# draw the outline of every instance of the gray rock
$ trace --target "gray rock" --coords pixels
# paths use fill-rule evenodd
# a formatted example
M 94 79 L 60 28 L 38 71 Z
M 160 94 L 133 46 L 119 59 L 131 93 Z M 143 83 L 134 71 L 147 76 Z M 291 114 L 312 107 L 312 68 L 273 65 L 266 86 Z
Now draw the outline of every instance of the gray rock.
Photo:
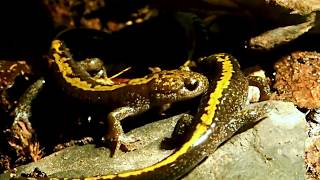
M 304 165 L 304 145 L 306 137 L 306 122 L 304 118 L 304 114 L 297 110 L 292 103 L 287 103 L 278 101 L 274 101 L 275 108 L 270 112 L 270 116 L 260 122 L 252 128 L 242 133 L 235 136 L 218 149 L 203 163 L 193 170 L 185 179 L 207 179 L 213 177 L 209 179 L 238 180 L 275 180 L 300 180 L 304 179 L 305 168 Z
M 285 179 L 304 179 L 304 144 L 306 137 L 305 129 L 306 125 L 304 115 L 296 109 L 292 103 L 277 102 L 273 102 L 275 108 L 270 112 L 270 116 L 257 124 L 252 128 L 238 134 L 224 144 L 214 153 L 184 178 L 185 180 L 198 179 Z M 163 138 L 170 136 L 177 120 L 181 116 L 176 116 L 169 119 L 159 121 L 131 131 L 130 134 L 141 138 L 141 146 L 138 150 L 126 153 L 119 152 L 116 157 L 110 158 L 110 153 L 109 149 L 102 147 L 97 148 L 93 145 L 76 146 L 68 148 L 48 156 L 37 162 L 19 167 L 17 172 L 18 176 L 21 172 L 31 173 L 36 166 L 42 171 L 53 177 L 74 177 L 113 173 L 129 169 L 135 169 L 150 165 L 160 160 L 169 155 L 173 151 L 160 149 L 159 146 Z M 10 174 L 1 174 L 0 179 L 8 179 Z

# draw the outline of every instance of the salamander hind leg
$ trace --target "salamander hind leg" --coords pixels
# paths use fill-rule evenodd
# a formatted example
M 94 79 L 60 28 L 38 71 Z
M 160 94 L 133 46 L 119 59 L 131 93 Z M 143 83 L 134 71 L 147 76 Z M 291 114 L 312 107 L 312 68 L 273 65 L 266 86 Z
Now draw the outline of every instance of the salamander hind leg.
M 264 78 L 257 76 L 247 76 L 248 82 L 249 80 L 249 85 L 257 87 L 260 91 L 260 99 L 258 100 L 262 101 L 270 99 L 271 94 L 270 85 L 269 87 L 269 82 L 270 80 L 266 78 Z
M 107 74 L 106 69 L 102 60 L 98 58 L 88 58 L 84 60 L 78 62 L 79 65 L 93 77 L 96 78 L 102 78 L 107 77 Z

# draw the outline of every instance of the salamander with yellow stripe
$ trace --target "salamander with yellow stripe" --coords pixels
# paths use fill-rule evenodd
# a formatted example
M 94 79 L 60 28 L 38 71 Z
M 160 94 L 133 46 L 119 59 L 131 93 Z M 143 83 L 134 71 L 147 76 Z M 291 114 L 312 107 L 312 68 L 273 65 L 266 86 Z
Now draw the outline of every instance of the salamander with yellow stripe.
M 107 91 L 114 96 L 123 91 L 135 91 L 144 86 L 149 89 L 151 84 L 153 84 L 160 79 L 166 79 L 165 76 L 180 74 L 185 79 L 191 80 L 192 78 L 197 81 L 197 87 L 193 87 L 192 96 L 186 96 L 185 87 L 179 88 L 177 92 L 185 93 L 182 97 L 175 95 L 175 100 L 190 98 L 203 93 L 203 89 L 207 90 L 202 97 L 198 111 L 191 123 L 188 123 L 188 127 L 184 129 L 183 139 L 184 143 L 165 159 L 153 165 L 141 169 L 131 170 L 115 174 L 105 175 L 90 177 L 66 178 L 47 178 L 51 180 L 58 179 L 83 179 L 87 180 L 110 179 L 178 179 L 188 173 L 211 153 L 215 151 L 220 144 L 228 139 L 238 131 L 244 124 L 262 118 L 266 112 L 266 107 L 257 108 L 253 108 L 248 105 L 248 90 L 249 84 L 248 79 L 244 76 L 236 59 L 227 54 L 217 54 L 200 59 L 198 64 L 202 71 L 209 79 L 209 88 L 206 80 L 202 80 L 202 76 L 191 72 L 180 72 L 179 70 L 167 71 L 163 71 L 144 78 L 132 80 L 125 85 L 118 85 L 107 87 L 98 84 L 93 80 L 76 77 L 73 73 L 69 55 L 61 51 L 61 41 L 53 41 L 53 63 L 58 72 L 60 72 L 60 80 L 67 85 L 67 91 L 72 92 L 81 91 L 86 94 L 87 100 L 103 103 L 110 100 L 111 96 L 101 93 Z M 150 96 L 161 97 L 163 98 L 157 101 L 157 105 L 174 101 L 168 96 L 161 96 L 153 94 L 148 96 L 147 101 L 155 101 Z M 166 93 L 174 91 L 174 89 L 166 89 Z M 165 80 L 160 84 L 166 84 Z M 140 96 L 145 95 L 142 91 Z M 137 88 L 130 89 L 131 86 Z M 194 89 L 202 89 L 197 91 Z
M 107 120 L 108 128 L 107 132 L 104 138 L 110 141 L 115 145 L 114 153 L 121 147 L 127 150 L 134 139 L 126 136 L 123 131 L 120 121 L 128 117 L 140 114 L 154 107 L 163 107 L 164 110 L 170 104 L 174 102 L 190 99 L 202 94 L 208 89 L 208 79 L 203 75 L 199 73 L 190 71 L 184 68 L 186 70 L 166 70 L 154 72 L 142 78 L 135 78 L 129 79 L 125 82 L 121 83 L 106 83 L 98 79 L 91 76 L 73 57 L 69 50 L 63 42 L 59 40 L 53 40 L 51 48 L 51 53 L 49 59 L 49 64 L 53 72 L 53 78 L 62 89 L 68 94 L 83 101 L 106 106 L 114 109 L 108 116 Z

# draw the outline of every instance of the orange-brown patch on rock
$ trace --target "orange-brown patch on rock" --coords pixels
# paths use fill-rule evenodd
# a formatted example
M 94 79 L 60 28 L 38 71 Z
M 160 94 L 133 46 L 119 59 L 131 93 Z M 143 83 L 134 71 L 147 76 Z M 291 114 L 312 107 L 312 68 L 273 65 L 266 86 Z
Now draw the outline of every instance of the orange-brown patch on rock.
M 289 55 L 282 58 L 277 62 L 275 63 L 274 68 L 276 70 L 275 83 L 273 87 L 275 88 L 277 92 L 272 98 L 275 99 L 287 100 L 291 101 L 301 108 L 305 108 L 312 109 L 320 107 L 320 53 L 314 52 L 294 52 Z

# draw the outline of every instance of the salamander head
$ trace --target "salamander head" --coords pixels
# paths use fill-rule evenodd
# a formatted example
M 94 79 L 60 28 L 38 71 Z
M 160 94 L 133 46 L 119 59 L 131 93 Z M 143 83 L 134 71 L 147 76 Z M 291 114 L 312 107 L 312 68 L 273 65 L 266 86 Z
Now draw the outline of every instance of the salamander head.
M 202 94 L 207 90 L 209 84 L 207 78 L 203 75 L 195 72 L 179 70 L 170 70 L 166 71 L 162 71 L 158 73 L 158 77 L 151 81 L 150 85 L 151 91 L 152 100 L 159 104 L 163 104 L 168 103 L 185 100 L 193 98 Z

